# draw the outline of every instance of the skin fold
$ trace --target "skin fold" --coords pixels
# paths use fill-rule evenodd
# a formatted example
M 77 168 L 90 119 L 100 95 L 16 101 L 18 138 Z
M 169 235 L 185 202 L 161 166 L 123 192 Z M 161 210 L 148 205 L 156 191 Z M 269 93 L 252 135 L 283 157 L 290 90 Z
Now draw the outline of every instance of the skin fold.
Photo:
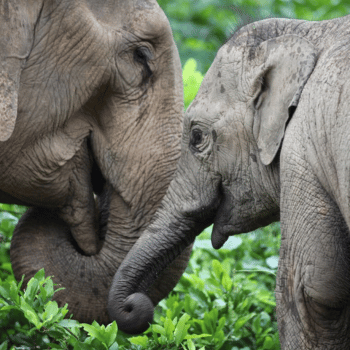
M 183 114 L 183 97 L 180 59 L 172 35 L 169 22 L 155 0 L 80 0 L 0 0 L 0 164 L 0 202 L 24 204 L 32 207 L 20 221 L 14 233 L 11 249 L 11 261 L 16 278 L 26 275 L 25 282 L 44 266 L 46 274 L 54 276 L 54 282 L 66 288 L 56 296 L 60 305 L 67 303 L 75 318 L 86 323 L 95 319 L 102 323 L 110 322 L 106 307 L 108 292 L 112 278 L 124 257 L 149 223 L 166 191 L 176 167 L 179 156 Z M 173 288 L 187 265 L 190 249 L 153 285 L 152 300 L 154 305 Z
M 220 49 L 185 117 L 182 144 L 182 151 L 175 176 L 152 223 L 127 255 L 114 278 L 109 297 L 109 313 L 115 315 L 120 329 L 134 333 L 144 330 L 148 321 L 152 318 L 152 309 L 140 310 L 138 305 L 147 303 L 149 288 L 157 275 L 191 243 L 204 227 L 213 223 L 212 243 L 215 248 L 220 248 L 230 235 L 248 232 L 277 220 L 281 221 L 282 238 L 276 288 L 277 318 L 282 349 L 350 349 L 350 279 L 349 194 L 350 172 L 349 134 L 350 68 L 348 60 L 350 46 L 349 31 L 349 16 L 328 21 L 317 22 L 283 19 L 269 19 L 253 23 L 238 30 Z M 133 319 L 144 319 L 134 326 Z

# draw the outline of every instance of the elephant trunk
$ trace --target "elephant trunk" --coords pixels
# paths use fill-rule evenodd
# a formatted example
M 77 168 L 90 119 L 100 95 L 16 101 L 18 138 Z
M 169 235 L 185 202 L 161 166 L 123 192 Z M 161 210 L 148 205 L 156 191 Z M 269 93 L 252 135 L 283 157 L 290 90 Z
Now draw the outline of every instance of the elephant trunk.
M 138 334 L 146 330 L 153 319 L 153 311 L 154 307 L 148 295 L 150 288 L 158 277 L 183 251 L 187 247 L 192 244 L 196 236 L 212 223 L 220 201 L 217 181 L 210 180 L 202 185 L 208 190 L 212 188 L 211 194 L 203 197 L 191 185 L 183 186 L 182 180 L 183 176 L 178 170 L 177 175 L 171 183 L 167 193 L 163 200 L 161 209 L 156 213 L 154 222 L 150 225 L 126 256 L 114 277 L 109 294 L 108 305 L 108 311 L 111 318 L 116 320 L 119 328 L 129 334 Z
M 146 330 L 153 319 L 153 304 L 151 300 L 147 295 L 150 288 L 164 269 L 180 255 L 183 250 L 191 244 L 194 240 L 196 232 L 192 231 L 187 235 L 182 233 L 180 237 L 170 230 L 171 223 L 159 233 L 155 234 L 155 231 L 160 229 L 158 221 L 154 223 L 142 236 L 136 243 L 127 256 L 119 268 L 113 280 L 111 289 L 109 295 L 108 308 L 111 319 L 115 319 L 120 329 L 130 334 L 137 334 Z M 175 222 L 173 226 L 178 226 Z
M 108 205 L 103 204 L 100 199 L 100 206 L 104 206 L 100 214 L 101 218 L 95 218 L 99 223 L 101 236 L 103 244 L 98 254 L 91 256 L 85 255 L 79 248 L 72 236 L 70 228 L 57 214 L 56 209 L 31 208 L 23 215 L 15 229 L 11 244 L 11 258 L 13 270 L 17 281 L 25 273 L 25 285 L 39 269 L 44 268 L 47 276 L 53 276 L 53 282 L 64 289 L 57 292 L 54 297 L 60 307 L 68 302 L 69 312 L 73 314 L 74 318 L 83 322 L 91 322 L 95 320 L 101 323 L 109 323 L 108 314 L 106 310 L 108 293 L 112 277 L 123 258 L 127 254 L 127 250 L 115 252 L 114 247 L 111 243 L 113 232 L 106 227 L 110 225 L 110 220 L 108 212 Z
M 44 267 L 47 276 L 53 276 L 53 282 L 64 289 L 57 292 L 54 297 L 60 307 L 68 303 L 69 311 L 77 321 L 90 323 L 95 320 L 101 324 L 107 324 L 111 321 L 107 311 L 107 305 L 108 295 L 113 276 L 130 249 L 141 234 L 141 230 L 137 230 L 132 224 L 133 219 L 122 199 L 112 190 L 107 189 L 99 196 L 99 218 L 97 218 L 102 246 L 100 250 L 96 255 L 88 256 L 81 251 L 71 235 L 70 227 L 59 217 L 54 209 L 31 208 L 23 215 L 15 229 L 11 244 L 11 258 L 13 270 L 16 278 L 19 281 L 24 273 L 25 277 L 24 282 L 26 286 L 30 278 L 39 270 Z M 151 305 L 156 304 L 172 290 L 181 276 L 187 265 L 191 250 L 190 246 L 177 260 L 162 273 L 150 291 Z

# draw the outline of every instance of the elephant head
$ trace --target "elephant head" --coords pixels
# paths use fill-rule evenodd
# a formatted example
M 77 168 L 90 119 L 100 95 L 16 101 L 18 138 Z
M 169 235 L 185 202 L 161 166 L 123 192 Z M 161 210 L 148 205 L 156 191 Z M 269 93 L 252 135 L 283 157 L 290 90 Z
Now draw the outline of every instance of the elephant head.
M 280 216 L 280 155 L 286 130 L 296 112 L 300 98 L 314 70 L 319 53 L 327 44 L 323 37 L 324 32 L 340 25 L 341 21 L 331 21 L 327 24 L 295 20 L 270 19 L 250 24 L 237 31 L 221 48 L 205 77 L 198 93 L 185 115 L 181 155 L 175 176 L 152 223 L 128 254 L 114 278 L 110 292 L 108 308 L 112 317 L 116 318 L 120 328 L 132 333 L 144 330 L 152 316 L 152 310 L 139 309 L 139 305 L 145 305 L 148 299 L 147 292 L 156 276 L 187 247 L 204 228 L 213 223 L 212 243 L 215 248 L 220 248 L 231 235 L 248 232 L 278 220 Z M 329 35 L 328 44 L 333 40 Z
M 75 318 L 87 322 L 94 320 L 105 323 L 109 321 L 106 309 L 108 291 L 112 277 L 126 254 L 149 223 L 167 189 L 179 158 L 183 101 L 181 65 L 168 20 L 155 0 L 44 0 L 0 0 L 0 157 L 2 173 L 0 177 L 0 201 L 26 204 L 35 207 L 25 214 L 15 230 L 11 248 L 12 265 L 16 278 L 26 275 L 25 282 L 38 270 L 44 267 L 47 275 L 54 275 L 54 282 L 66 288 L 56 296 L 60 304 L 67 302 Z M 153 289 L 152 299 L 155 304 L 173 288 L 185 267 L 189 252 L 180 258 Z

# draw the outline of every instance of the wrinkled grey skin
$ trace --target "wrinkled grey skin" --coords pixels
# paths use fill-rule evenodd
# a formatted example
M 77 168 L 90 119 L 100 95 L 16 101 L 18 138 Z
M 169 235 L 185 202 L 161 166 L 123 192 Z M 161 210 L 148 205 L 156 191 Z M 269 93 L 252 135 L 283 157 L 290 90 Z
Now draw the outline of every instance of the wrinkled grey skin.
M 277 315 L 282 349 L 350 349 L 350 240 L 349 236 L 350 214 L 350 154 L 349 150 L 350 140 L 350 68 L 349 61 L 350 39 L 350 16 L 329 21 L 319 22 L 279 19 L 269 19 L 243 27 L 220 49 L 185 117 L 181 156 L 176 173 L 154 221 L 126 257 L 114 278 L 109 297 L 109 312 L 123 317 L 116 322 L 126 331 L 133 328 L 132 316 L 148 318 L 137 311 L 135 300 L 147 299 L 147 291 L 155 276 L 186 247 L 205 226 L 213 222 L 212 244 L 219 249 L 230 235 L 247 232 L 281 219 L 282 239 L 276 291 Z
M 57 298 L 61 305 L 67 302 L 76 319 L 87 322 L 97 319 L 100 323 L 109 321 L 106 309 L 108 289 L 119 264 L 150 221 L 168 187 L 180 153 L 183 107 L 181 65 L 168 20 L 155 0 L 0 0 L 0 202 L 17 203 L 38 207 L 31 210 L 23 217 L 14 234 L 11 251 L 14 273 L 18 279 L 25 273 L 26 281 L 43 266 L 47 275 L 54 275 L 54 281 L 66 288 Z M 173 288 L 186 265 L 188 251 L 168 272 L 161 283 L 154 287 L 152 299 L 155 304 Z

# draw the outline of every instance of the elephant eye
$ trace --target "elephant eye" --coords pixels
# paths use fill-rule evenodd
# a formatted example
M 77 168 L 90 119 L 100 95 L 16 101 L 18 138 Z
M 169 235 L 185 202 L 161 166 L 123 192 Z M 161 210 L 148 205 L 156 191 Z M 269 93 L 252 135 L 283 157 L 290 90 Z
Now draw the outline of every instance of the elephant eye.
M 206 148 L 207 144 L 207 142 L 206 142 L 208 138 L 206 133 L 203 133 L 201 129 L 196 128 L 191 131 L 190 146 L 190 148 L 195 152 L 201 152 Z
M 202 139 L 202 131 L 198 129 L 194 129 L 192 132 L 191 139 L 191 144 L 194 146 L 196 146 L 201 143 Z
M 135 48 L 134 53 L 133 52 L 134 61 L 142 65 L 144 69 L 143 70 L 143 77 L 142 82 L 143 84 L 148 82 L 149 78 L 151 77 L 153 73 L 150 67 L 148 62 L 152 57 L 152 55 L 150 51 L 147 47 L 143 46 Z
M 147 64 L 147 62 L 150 58 L 151 54 L 148 48 L 143 46 L 144 47 L 137 47 L 134 51 L 134 60 L 139 63 L 143 64 Z
M 193 131 L 192 129 L 190 144 L 194 147 L 198 146 L 202 141 L 202 131 L 198 129 L 194 129 Z

